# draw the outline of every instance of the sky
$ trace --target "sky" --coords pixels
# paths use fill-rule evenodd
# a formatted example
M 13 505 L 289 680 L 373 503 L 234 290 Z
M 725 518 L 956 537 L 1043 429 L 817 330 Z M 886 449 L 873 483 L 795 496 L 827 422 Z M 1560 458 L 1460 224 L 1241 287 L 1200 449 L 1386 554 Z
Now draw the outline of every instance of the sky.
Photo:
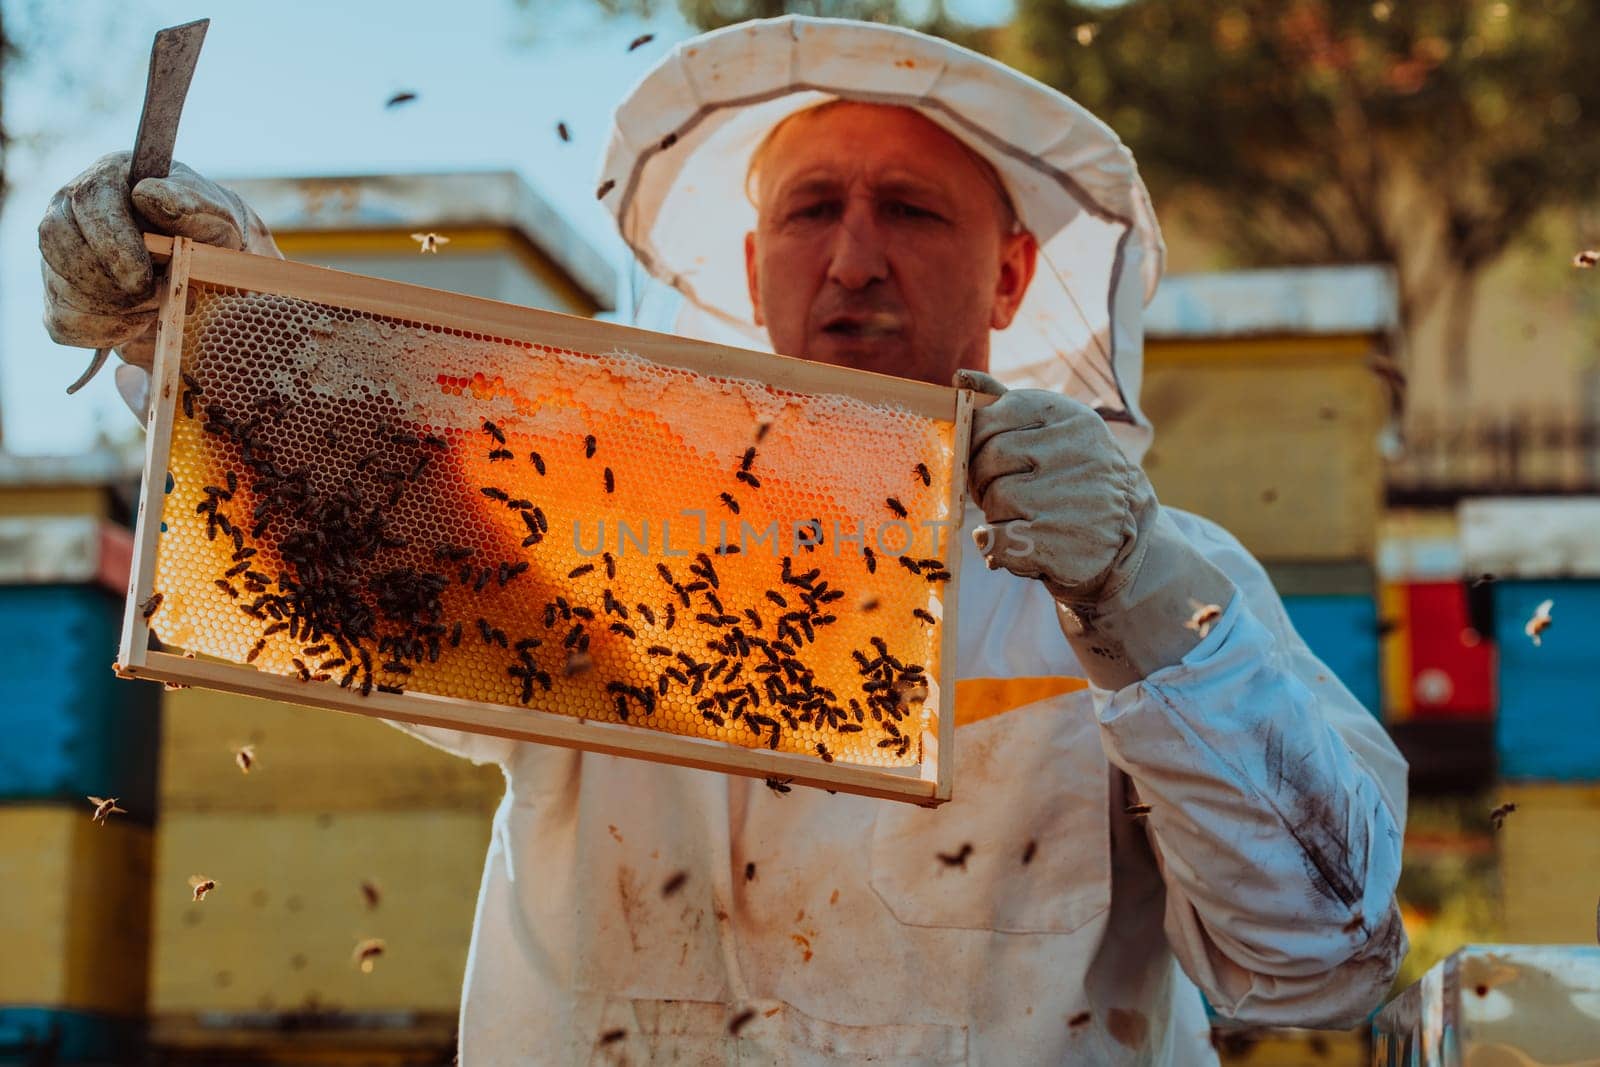
M 54 345 L 44 330 L 36 230 L 51 194 L 104 153 L 131 148 L 141 108 L 151 40 L 157 29 L 204 17 L 212 19 L 183 114 L 174 157 L 211 178 L 514 169 L 623 272 L 629 260 L 606 214 L 594 200 L 595 174 L 615 103 L 673 44 L 693 34 L 669 0 L 655 19 L 606 18 L 587 0 L 448 0 L 366 0 L 205 3 L 170 0 L 75 0 L 70 4 L 2 0 L 9 31 L 42 41 L 6 85 L 5 120 L 19 140 L 8 161 L 12 188 L 0 217 L 0 431 L 5 449 L 27 454 L 76 452 L 91 446 L 98 432 L 122 437 L 135 424 L 113 389 L 109 367 L 73 398 L 63 392 L 87 365 L 91 352 Z M 947 5 L 956 16 L 984 23 L 1005 19 L 1011 0 L 958 0 Z M 403 88 L 419 93 L 414 103 L 386 110 L 385 99 Z M 563 144 L 554 133 L 557 121 L 567 122 L 573 141 Z M 628 42 L 649 31 L 656 39 L 630 53 Z

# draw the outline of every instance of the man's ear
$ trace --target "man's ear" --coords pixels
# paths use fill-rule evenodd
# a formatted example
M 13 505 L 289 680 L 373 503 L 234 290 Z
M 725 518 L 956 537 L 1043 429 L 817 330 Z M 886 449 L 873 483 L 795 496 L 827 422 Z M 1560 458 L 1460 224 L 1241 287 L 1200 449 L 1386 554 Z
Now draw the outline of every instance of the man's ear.
M 765 326 L 760 297 L 756 243 L 756 235 L 753 230 L 746 234 L 744 245 L 748 291 L 753 310 L 753 320 L 755 325 L 759 327 Z
M 1036 269 L 1038 249 L 1036 239 L 1027 230 L 1020 230 L 1003 238 L 999 264 L 999 272 L 991 312 L 991 329 L 1003 330 L 1011 324 L 1025 296 Z

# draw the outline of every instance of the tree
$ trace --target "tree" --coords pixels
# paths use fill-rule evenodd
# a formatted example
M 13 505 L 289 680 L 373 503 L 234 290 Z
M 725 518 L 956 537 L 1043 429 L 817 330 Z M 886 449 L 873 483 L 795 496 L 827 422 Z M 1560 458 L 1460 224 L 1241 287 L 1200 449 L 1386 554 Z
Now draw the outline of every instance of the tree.
M 1600 6 L 1585 0 L 1135 0 L 1119 4 L 1048 0 L 1019 0 L 1011 23 L 990 29 L 963 27 L 948 17 L 943 4 L 920 5 L 915 25 L 997 56 L 1078 100 L 1109 123 L 1131 147 L 1159 205 L 1177 208 L 1198 233 L 1217 242 L 1238 266 L 1390 262 L 1399 276 L 1402 334 L 1445 301 L 1447 376 L 1458 396 L 1466 391 L 1466 332 L 1477 279 L 1548 208 L 1590 203 L 1600 182 L 1600 82 L 1591 74 L 1589 44 L 1600 39 Z M 704 28 L 789 11 L 906 21 L 907 7 L 892 0 L 677 0 L 685 17 Z M 609 10 L 648 13 L 662 0 L 595 0 Z

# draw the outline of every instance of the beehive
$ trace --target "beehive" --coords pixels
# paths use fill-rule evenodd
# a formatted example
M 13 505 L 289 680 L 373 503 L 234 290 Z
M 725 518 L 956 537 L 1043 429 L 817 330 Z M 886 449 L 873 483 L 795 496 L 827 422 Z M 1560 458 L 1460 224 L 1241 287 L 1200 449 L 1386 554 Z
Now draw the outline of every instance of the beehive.
M 851 788 L 870 780 L 821 768 L 880 768 L 888 777 L 876 789 L 937 801 L 937 734 L 950 687 L 938 683 L 951 658 L 958 526 L 965 453 L 965 401 L 956 391 L 696 343 L 177 242 L 158 350 L 157 399 L 122 668 L 130 674 L 177 671 L 193 681 L 258 692 L 268 676 L 277 695 L 377 714 L 586 745 L 551 720 L 590 725 L 595 747 L 610 751 L 643 733 L 718 743 L 710 749 L 643 743 L 632 753 L 708 766 L 717 751 L 771 754 L 727 761 L 727 769 Z M 164 644 L 209 660 L 143 656 L 145 627 Z

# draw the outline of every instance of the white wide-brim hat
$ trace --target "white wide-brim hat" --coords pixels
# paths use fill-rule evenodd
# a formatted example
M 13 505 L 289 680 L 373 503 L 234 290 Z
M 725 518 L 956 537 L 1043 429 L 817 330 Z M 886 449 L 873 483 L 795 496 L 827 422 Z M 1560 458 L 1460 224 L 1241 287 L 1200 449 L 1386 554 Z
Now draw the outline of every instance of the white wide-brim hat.
M 902 28 L 857 21 L 787 16 L 738 24 L 682 42 L 654 66 L 619 105 L 599 178 L 603 202 L 616 218 L 622 236 L 648 271 L 686 297 L 674 328 L 680 334 L 753 348 L 771 349 L 765 331 L 755 325 L 746 279 L 742 242 L 757 220 L 744 186 L 752 154 L 776 124 L 797 111 L 837 98 L 915 108 L 992 163 L 1040 250 L 1039 270 L 1013 324 L 992 336 L 990 372 L 1009 386 L 1060 390 L 1100 410 L 1128 452 L 1138 458 L 1149 444 L 1150 427 L 1137 406 L 1142 372 L 1142 312 L 1162 274 L 1165 246 L 1132 154 L 1109 127 L 1064 95 L 987 57 L 942 40 Z

